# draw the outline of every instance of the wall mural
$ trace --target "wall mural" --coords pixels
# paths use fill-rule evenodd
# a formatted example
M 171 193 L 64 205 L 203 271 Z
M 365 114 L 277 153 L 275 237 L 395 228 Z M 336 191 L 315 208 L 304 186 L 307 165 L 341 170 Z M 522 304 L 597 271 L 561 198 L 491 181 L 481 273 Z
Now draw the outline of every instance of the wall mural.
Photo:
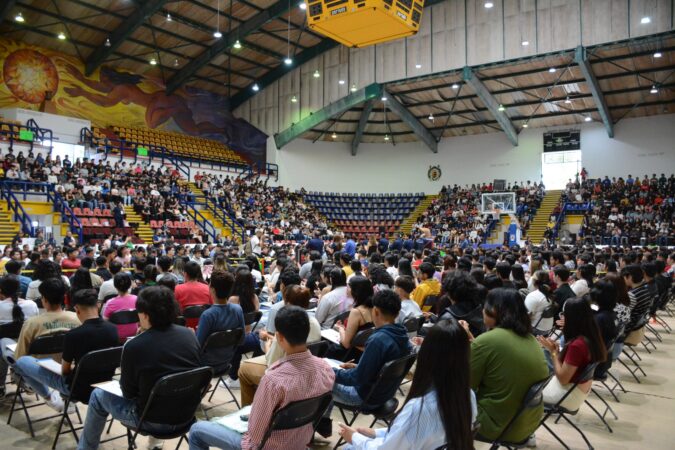
M 244 120 L 235 118 L 230 112 L 227 98 L 204 90 L 185 86 L 172 95 L 167 95 L 162 81 L 153 77 L 120 71 L 104 66 L 99 69 L 90 77 L 84 76 L 84 65 L 76 58 L 51 50 L 8 40 L 0 40 L 0 60 L 2 64 L 2 79 L 0 83 L 0 107 L 16 107 L 37 110 L 45 100 L 49 100 L 51 113 L 86 119 L 99 126 L 120 125 L 135 127 L 149 127 L 217 140 L 229 146 L 247 160 L 264 163 L 266 159 L 266 135 Z M 51 92 L 51 98 L 46 98 Z

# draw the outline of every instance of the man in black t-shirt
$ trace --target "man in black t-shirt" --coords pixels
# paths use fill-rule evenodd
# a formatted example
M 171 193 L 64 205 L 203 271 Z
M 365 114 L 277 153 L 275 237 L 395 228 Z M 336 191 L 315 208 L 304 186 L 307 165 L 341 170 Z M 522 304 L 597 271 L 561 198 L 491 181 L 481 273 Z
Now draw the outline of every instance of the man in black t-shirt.
M 137 425 L 155 382 L 166 375 L 187 371 L 200 366 L 200 349 L 196 336 L 190 329 L 172 324 L 178 313 L 178 307 L 172 291 L 162 286 L 151 286 L 141 291 L 136 303 L 141 328 L 145 331 L 126 343 L 122 357 L 120 386 L 124 397 L 97 388 L 92 392 L 82 435 L 77 448 L 82 450 L 98 448 L 100 437 L 109 414 L 116 420 L 129 424 Z M 162 411 L 150 417 L 145 417 L 144 428 L 158 434 L 172 433 L 180 425 L 170 425 L 177 405 L 170 399 L 161 399 L 157 411 Z
M 558 312 L 562 313 L 564 303 L 570 298 L 576 297 L 576 295 L 569 284 L 570 271 L 564 265 L 558 265 L 553 269 L 554 281 L 558 287 L 554 292 L 554 297 L 558 308 Z
M 79 320 L 83 324 L 65 333 L 60 375 L 39 365 L 38 360 L 32 356 L 23 356 L 18 359 L 15 367 L 16 371 L 22 375 L 26 384 L 32 388 L 35 392 L 46 400 L 47 405 L 60 412 L 63 410 L 64 404 L 60 394 L 69 395 L 75 371 L 75 366 L 88 352 L 117 346 L 119 341 L 117 329 L 113 324 L 105 321 L 99 317 L 96 291 L 92 289 L 79 290 L 73 297 L 71 301 Z M 112 377 L 113 373 L 96 375 L 105 378 L 106 375 Z M 83 386 L 90 386 L 86 380 L 81 380 Z

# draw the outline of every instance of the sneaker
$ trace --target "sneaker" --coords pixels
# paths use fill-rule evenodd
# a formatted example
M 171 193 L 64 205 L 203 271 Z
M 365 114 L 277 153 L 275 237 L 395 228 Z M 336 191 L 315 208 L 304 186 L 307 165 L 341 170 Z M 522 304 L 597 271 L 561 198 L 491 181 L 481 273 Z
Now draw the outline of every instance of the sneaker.
M 148 448 L 151 450 L 162 450 L 164 442 L 163 440 L 158 439 L 153 436 L 149 436 L 148 443 Z
M 240 382 L 237 378 L 237 380 L 233 380 L 229 378 L 228 377 L 225 381 L 226 386 L 230 388 L 231 389 L 240 389 Z
M 64 404 L 59 392 L 55 390 L 52 390 L 49 397 L 45 399 L 46 404 L 51 408 L 58 412 L 63 412 Z
M 525 447 L 530 448 L 536 448 L 537 446 L 536 438 L 534 434 L 528 438 L 528 439 L 525 445 Z

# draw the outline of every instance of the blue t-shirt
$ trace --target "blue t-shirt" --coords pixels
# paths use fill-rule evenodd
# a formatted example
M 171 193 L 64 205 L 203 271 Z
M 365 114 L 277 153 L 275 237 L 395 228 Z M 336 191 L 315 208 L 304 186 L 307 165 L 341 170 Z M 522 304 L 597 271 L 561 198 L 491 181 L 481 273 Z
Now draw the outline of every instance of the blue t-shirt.
M 201 315 L 199 321 L 196 334 L 200 347 L 202 347 L 210 335 L 215 332 L 222 331 L 231 330 L 239 328 L 244 329 L 245 327 L 243 312 L 239 304 L 214 304 Z M 202 364 L 212 366 L 217 370 L 228 365 L 234 353 L 236 346 L 228 349 L 219 349 L 216 351 L 210 351 L 202 354 Z

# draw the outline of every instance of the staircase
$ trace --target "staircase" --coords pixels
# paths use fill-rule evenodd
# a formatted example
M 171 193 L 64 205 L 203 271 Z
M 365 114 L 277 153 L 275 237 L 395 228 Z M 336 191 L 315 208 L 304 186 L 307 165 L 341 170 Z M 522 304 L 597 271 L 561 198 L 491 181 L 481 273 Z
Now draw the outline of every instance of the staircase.
M 3 200 L 0 204 L 0 245 L 10 245 L 15 235 L 19 232 L 20 228 L 20 224 L 13 221 L 12 212 L 8 210 L 7 203 Z
M 149 225 L 143 219 L 138 213 L 136 213 L 132 206 L 124 206 L 124 210 L 126 215 L 126 221 L 130 224 L 134 223 L 139 225 L 135 230 L 137 236 L 142 239 L 145 244 L 151 244 L 153 240 L 153 232 Z
M 207 207 L 202 207 L 199 211 L 204 217 L 206 219 L 213 224 L 213 225 L 222 237 L 228 237 L 232 235 L 230 224 L 225 224 L 218 218 L 214 217 L 213 213 Z M 187 184 L 190 190 L 195 196 L 195 202 L 205 204 L 207 200 L 202 190 L 198 188 L 194 182 L 186 182 L 182 180 L 178 183 L 182 185 Z M 224 211 L 223 213 L 224 217 L 226 214 Z
M 544 237 L 544 233 L 547 229 L 550 217 L 553 211 L 558 204 L 563 190 L 550 190 L 552 191 L 547 191 L 527 231 L 527 238 L 531 243 L 536 244 L 541 243 Z
M 412 233 L 412 227 L 416 222 L 417 218 L 423 214 L 438 196 L 437 193 L 433 195 L 427 195 L 423 198 L 412 212 L 405 219 L 402 223 L 398 231 L 399 233 L 408 234 Z

